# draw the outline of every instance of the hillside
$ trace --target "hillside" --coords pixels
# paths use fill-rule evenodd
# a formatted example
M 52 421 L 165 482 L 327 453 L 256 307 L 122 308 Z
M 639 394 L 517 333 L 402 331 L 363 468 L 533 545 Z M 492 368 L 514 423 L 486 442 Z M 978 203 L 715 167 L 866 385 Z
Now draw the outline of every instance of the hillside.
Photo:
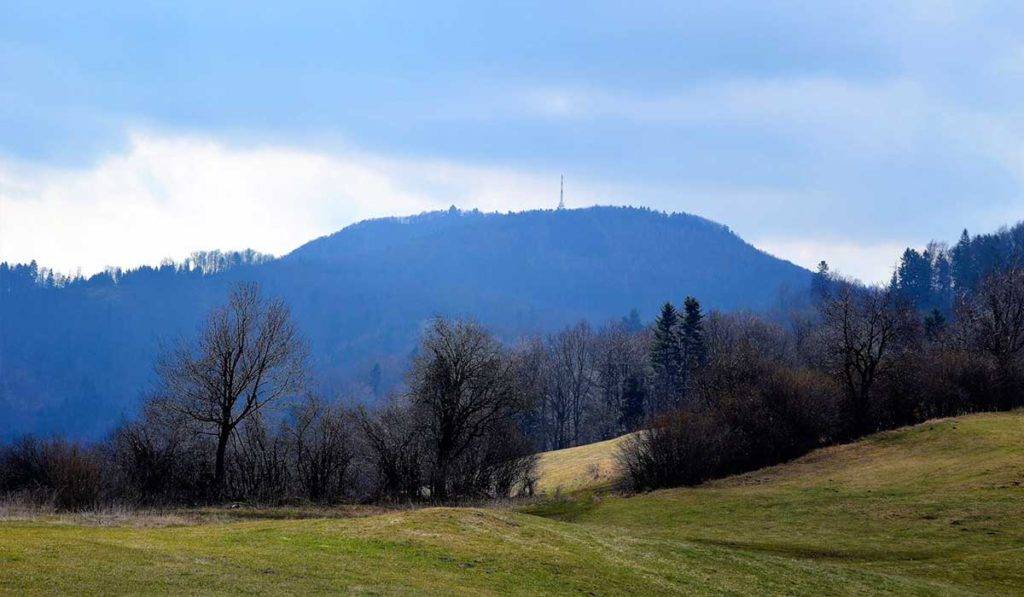
M 668 215 L 640 208 L 597 208 L 500 214 L 449 211 L 363 222 L 307 244 L 279 260 L 240 264 L 216 273 L 146 268 L 114 278 L 103 275 L 61 287 L 42 288 L 20 279 L 0 280 L 0 437 L 29 432 L 97 437 L 133 412 L 140 396 L 149 389 L 152 364 L 160 343 L 193 333 L 207 309 L 223 301 L 233 281 L 258 280 L 269 294 L 285 298 L 311 347 L 312 366 L 324 395 L 352 394 L 370 402 L 400 382 L 425 322 L 437 315 L 473 317 L 507 340 L 547 331 L 584 319 L 599 324 L 637 309 L 649 320 L 661 303 L 693 294 L 711 308 L 761 310 L 775 305 L 783 291 L 800 294 L 809 282 L 809 272 L 757 250 L 721 225 L 687 214 Z M 379 365 L 380 383 L 370 374 Z
M 392 512 L 348 519 L 178 521 L 169 526 L 159 518 L 113 523 L 83 518 L 0 521 L 0 590 L 11 592 L 225 592 L 302 593 L 331 591 L 422 593 L 639 593 L 936 594 L 1019 594 L 1024 586 L 1024 441 L 1024 412 L 966 416 L 880 434 L 856 443 L 817 451 L 795 462 L 689 489 L 667 490 L 634 497 L 581 498 L 579 502 L 546 501 L 520 511 L 471 508 L 439 508 Z
M 540 454 L 537 468 L 538 480 L 536 491 L 545 495 L 577 492 L 581 491 L 614 489 L 620 475 L 617 454 L 627 436 L 623 436 L 601 442 L 551 451 Z

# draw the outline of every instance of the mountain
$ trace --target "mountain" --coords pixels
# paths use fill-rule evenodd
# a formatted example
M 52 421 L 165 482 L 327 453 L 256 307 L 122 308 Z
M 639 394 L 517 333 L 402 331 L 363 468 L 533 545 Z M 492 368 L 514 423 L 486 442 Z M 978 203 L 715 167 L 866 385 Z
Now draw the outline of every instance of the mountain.
M 663 302 L 694 295 L 710 308 L 765 310 L 776 304 L 783 292 L 799 293 L 809 284 L 810 272 L 755 249 L 724 226 L 687 214 L 668 214 L 637 208 L 596 207 L 584 209 L 495 214 L 453 210 L 362 222 L 306 244 L 280 259 L 238 259 L 219 267 L 148 267 L 121 274 L 104 274 L 63 284 L 39 284 L 36 268 L 0 268 L 0 437 L 29 432 L 95 437 L 132 413 L 151 383 L 152 362 L 161 344 L 194 333 L 209 308 L 223 301 L 233 282 L 257 280 L 268 294 L 284 297 L 311 345 L 312 363 L 323 392 L 353 391 L 363 400 L 374 400 L 369 373 L 379 364 L 384 388 L 398 384 L 424 324 L 435 315 L 474 317 L 508 340 L 530 333 L 542 333 L 584 318 L 598 324 L 637 309 L 649 319 Z

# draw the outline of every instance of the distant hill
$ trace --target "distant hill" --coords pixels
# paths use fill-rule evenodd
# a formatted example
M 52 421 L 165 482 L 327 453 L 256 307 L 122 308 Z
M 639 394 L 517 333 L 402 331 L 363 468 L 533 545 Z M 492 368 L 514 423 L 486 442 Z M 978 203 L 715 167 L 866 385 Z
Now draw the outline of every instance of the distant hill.
M 648 320 L 662 302 L 695 295 L 711 308 L 763 310 L 774 305 L 782 292 L 800 293 L 809 284 L 810 272 L 753 248 L 724 226 L 687 214 L 665 214 L 647 209 L 598 207 L 583 209 L 497 214 L 452 210 L 409 217 L 365 221 L 310 242 L 278 260 L 245 260 L 215 272 L 171 267 L 143 268 L 117 276 L 103 275 L 57 287 L 27 283 L 7 267 L 0 282 L 0 435 L 57 431 L 94 437 L 133 412 L 142 392 L 149 387 L 153 359 L 161 341 L 193 333 L 205 312 L 223 299 L 233 282 L 256 279 L 268 293 L 285 298 L 311 345 L 315 370 L 326 392 L 355 388 L 361 399 L 370 400 L 398 382 L 424 325 L 435 314 L 476 318 L 510 341 L 523 334 L 540 333 L 584 318 L 596 323 L 624 316 L 634 307 Z M 370 371 L 379 364 L 381 383 L 375 383 Z

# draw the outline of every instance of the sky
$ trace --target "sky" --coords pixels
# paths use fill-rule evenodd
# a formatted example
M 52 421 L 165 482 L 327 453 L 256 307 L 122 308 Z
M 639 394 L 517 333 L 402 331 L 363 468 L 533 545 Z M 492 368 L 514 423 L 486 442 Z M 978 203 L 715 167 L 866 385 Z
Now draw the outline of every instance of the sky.
M 823 258 L 835 269 L 869 282 L 886 280 L 903 247 L 956 239 L 963 229 L 983 233 L 1024 219 L 1024 3 L 971 1 L 815 2 L 390 2 L 385 0 L 313 3 L 107 2 L 7 2 L 0 20 L 0 261 L 36 261 L 61 272 L 90 274 L 109 266 L 127 267 L 185 257 L 195 250 L 252 248 L 277 255 L 364 218 L 448 208 L 512 211 L 557 206 L 560 175 L 565 174 L 568 207 L 615 203 L 694 213 L 722 223 L 760 248 L 810 268 Z

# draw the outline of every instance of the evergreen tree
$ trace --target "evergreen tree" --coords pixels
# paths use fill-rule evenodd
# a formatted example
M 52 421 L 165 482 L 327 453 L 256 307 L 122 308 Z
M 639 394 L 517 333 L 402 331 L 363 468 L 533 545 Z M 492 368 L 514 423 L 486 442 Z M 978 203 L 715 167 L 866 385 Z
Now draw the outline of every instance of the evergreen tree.
M 627 316 L 622 318 L 622 322 L 626 330 L 632 333 L 638 332 L 643 329 L 643 324 L 640 318 L 639 312 L 636 308 L 632 308 Z
M 932 305 L 932 263 L 927 251 L 923 254 L 913 249 L 907 248 L 903 255 L 895 274 L 895 289 L 899 295 L 910 301 L 915 307 L 922 309 Z
M 677 401 L 680 388 L 679 376 L 683 355 L 677 330 L 679 316 L 675 308 L 670 302 L 666 302 L 654 324 L 652 345 L 650 351 L 651 364 L 654 374 L 654 388 L 655 410 L 661 412 L 669 410 Z
M 643 423 L 645 391 L 643 379 L 635 375 L 630 375 L 624 383 L 621 407 L 619 418 L 620 429 L 627 432 L 635 431 Z
M 704 336 L 703 319 L 700 303 L 693 297 L 687 297 L 684 302 L 684 315 L 680 332 L 682 348 L 687 369 L 703 366 L 707 358 L 706 340 Z
M 954 289 L 958 294 L 969 291 L 975 287 L 976 277 L 972 256 L 972 243 L 968 231 L 964 229 L 958 242 L 951 251 L 951 272 Z
M 829 267 L 826 261 L 823 260 L 819 262 L 817 272 L 813 275 L 811 288 L 812 296 L 815 300 L 820 301 L 824 300 L 829 295 L 830 285 L 830 276 Z
M 952 267 L 948 250 L 943 246 L 931 251 L 933 262 L 932 268 L 934 277 L 933 282 L 933 306 L 943 313 L 949 313 L 952 306 Z

